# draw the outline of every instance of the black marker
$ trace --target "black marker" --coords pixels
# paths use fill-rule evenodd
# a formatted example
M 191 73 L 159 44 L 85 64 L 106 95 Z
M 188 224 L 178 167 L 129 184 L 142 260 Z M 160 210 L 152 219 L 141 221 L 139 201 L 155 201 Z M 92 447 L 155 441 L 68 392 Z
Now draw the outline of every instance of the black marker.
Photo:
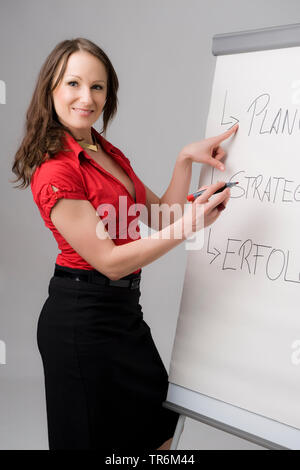
M 187 196 L 187 200 L 191 202 L 192 202 L 198 197 L 203 194 L 206 190 L 207 189 L 202 189 L 204 190 L 198 190 L 200 191 L 191 194 Z M 226 183 L 224 186 L 219 189 L 214 193 L 212 194 L 216 194 L 221 192 L 228 187 L 230 187 L 234 186 L 238 184 L 238 182 L 229 182 L 231 183 Z

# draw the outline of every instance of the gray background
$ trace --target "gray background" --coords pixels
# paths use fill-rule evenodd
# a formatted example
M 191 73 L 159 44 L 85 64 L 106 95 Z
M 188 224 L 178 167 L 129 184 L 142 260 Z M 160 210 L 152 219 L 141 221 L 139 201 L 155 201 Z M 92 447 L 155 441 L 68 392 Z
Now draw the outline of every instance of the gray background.
M 300 0 L 209 0 L 70 0 L 0 0 L 0 79 L 6 82 L 6 104 L 0 104 L 1 166 L 1 255 L 0 278 L 1 311 L 0 318 L 0 340 L 5 341 L 7 350 L 7 365 L 0 365 L 0 449 L 47 449 L 46 416 L 42 365 L 36 342 L 36 327 L 39 314 L 48 293 L 48 284 L 53 272 L 57 251 L 56 243 L 51 233 L 44 225 L 29 188 L 22 190 L 13 189 L 11 167 L 14 155 L 22 139 L 26 112 L 40 68 L 46 57 L 59 41 L 80 36 L 92 40 L 105 50 L 114 65 L 120 81 L 118 112 L 105 137 L 128 156 L 138 176 L 160 197 L 169 184 L 176 158 L 181 148 L 188 143 L 202 139 L 204 135 L 216 58 L 211 53 L 212 38 L 214 34 L 295 23 L 300 21 Z M 152 334 L 167 370 L 169 367 L 184 277 L 187 252 L 182 244 L 143 270 L 142 293 L 141 301 L 145 320 L 151 328 Z M 178 449 L 258 449 L 260 447 L 187 418 Z M 194 164 L 191 189 L 197 189 L 200 167 Z

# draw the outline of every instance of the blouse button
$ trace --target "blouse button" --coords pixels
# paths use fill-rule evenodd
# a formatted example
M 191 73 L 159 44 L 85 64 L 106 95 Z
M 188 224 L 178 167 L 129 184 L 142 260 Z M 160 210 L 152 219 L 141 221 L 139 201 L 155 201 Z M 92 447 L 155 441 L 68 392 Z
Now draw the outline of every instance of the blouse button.
M 140 214 L 140 211 L 136 211 L 136 214 L 139 218 Z
M 138 225 L 136 228 L 137 233 L 138 232 L 140 232 L 140 227 Z

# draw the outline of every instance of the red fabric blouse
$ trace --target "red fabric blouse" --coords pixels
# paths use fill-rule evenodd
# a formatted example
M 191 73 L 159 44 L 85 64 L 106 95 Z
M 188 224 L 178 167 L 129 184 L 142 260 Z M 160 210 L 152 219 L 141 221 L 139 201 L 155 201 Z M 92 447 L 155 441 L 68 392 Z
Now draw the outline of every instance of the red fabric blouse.
M 52 232 L 61 251 L 56 257 L 56 264 L 73 268 L 89 270 L 95 269 L 83 259 L 67 242 L 53 224 L 50 217 L 51 210 L 59 198 L 79 199 L 88 200 L 96 210 L 100 204 L 111 204 L 116 210 L 116 223 L 115 238 L 110 237 L 116 245 L 128 243 L 141 238 L 139 233 L 138 218 L 138 204 L 146 204 L 146 193 L 144 185 L 135 174 L 127 157 L 103 137 L 92 127 L 92 132 L 106 153 L 112 156 L 133 181 L 136 195 L 136 202 L 124 185 L 115 177 L 99 165 L 95 160 L 91 158 L 69 133 L 65 132 L 64 148 L 72 150 L 58 152 L 54 158 L 44 161 L 34 172 L 31 182 L 31 189 L 34 201 L 37 205 L 45 224 Z M 128 208 L 133 205 L 129 212 L 130 216 L 126 211 L 127 223 L 119 231 L 119 224 L 123 211 L 119 217 L 119 196 L 123 196 L 121 204 Z M 106 214 L 98 209 L 98 214 L 104 223 Z M 51 185 L 59 189 L 55 193 Z M 142 269 L 138 269 L 133 273 L 137 273 Z M 109 235 L 112 234 L 108 226 Z M 127 230 L 130 224 L 131 229 Z

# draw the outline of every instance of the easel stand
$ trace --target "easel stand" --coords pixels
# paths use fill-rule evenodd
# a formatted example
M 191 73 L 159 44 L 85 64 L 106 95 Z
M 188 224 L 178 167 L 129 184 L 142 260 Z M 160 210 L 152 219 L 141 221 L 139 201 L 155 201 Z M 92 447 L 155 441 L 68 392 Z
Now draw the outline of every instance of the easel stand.
M 176 412 L 180 414 L 170 449 L 171 450 L 176 450 L 181 436 L 183 431 L 186 417 L 191 418 L 208 425 L 241 438 L 270 450 L 289 450 L 285 447 L 283 447 L 267 440 L 251 434 L 229 425 L 224 424 L 224 423 L 208 417 L 197 413 L 190 410 L 166 401 L 163 404 L 164 407 Z
M 238 270 L 238 250 L 225 252 L 226 236 L 235 233 L 246 239 L 250 236 L 246 231 L 249 225 L 254 239 L 264 240 L 265 233 L 271 246 L 269 227 L 276 226 L 276 245 L 282 239 L 283 246 L 293 246 L 292 235 L 298 233 L 299 221 L 286 203 L 283 216 L 283 206 L 278 207 L 278 213 L 269 211 L 263 197 L 260 201 L 247 199 L 247 217 L 244 208 L 232 205 L 232 219 L 225 217 L 219 226 L 219 234 L 215 234 L 215 256 L 208 259 L 214 252 L 202 250 L 196 259 L 192 253 L 188 260 L 170 368 L 168 394 L 163 406 L 180 414 L 171 447 L 176 450 L 184 426 L 185 418 L 189 417 L 268 449 L 300 450 L 300 400 L 299 371 L 290 357 L 300 324 L 298 315 L 299 283 L 298 272 L 294 279 L 288 277 L 276 278 L 277 285 L 273 288 L 275 277 L 263 276 L 263 267 L 255 282 L 251 271 L 251 283 L 245 268 L 241 274 L 225 274 L 224 269 Z M 215 35 L 212 46 L 213 55 L 218 56 L 206 131 L 210 136 L 210 130 L 220 129 L 239 121 L 241 125 L 235 147 L 231 145 L 231 170 L 244 174 L 250 160 L 249 170 L 268 176 L 270 172 L 269 157 L 272 161 L 272 172 L 289 174 L 298 162 L 297 158 L 287 162 L 287 155 L 294 155 L 297 144 L 296 136 L 277 124 L 283 109 L 287 108 L 284 123 L 288 122 L 288 114 L 296 116 L 299 105 L 299 91 L 298 60 L 300 53 L 300 23 Z M 272 116 L 280 109 L 269 125 L 264 127 L 264 120 L 256 121 L 256 129 L 254 134 L 254 115 L 270 116 L 266 104 L 253 112 L 253 106 L 261 96 L 272 100 Z M 216 247 L 220 241 L 223 245 L 223 268 Z M 233 213 L 236 218 L 241 217 L 236 233 L 232 230 Z M 297 223 L 286 240 L 286 225 Z M 212 302 L 211 285 L 219 292 L 216 300 Z M 227 253 L 235 254 L 233 264 L 227 265 Z M 210 171 L 198 182 L 209 181 Z M 241 295 L 228 296 L 229 291 L 239 292 L 241 287 Z M 216 263 L 209 269 L 203 269 L 209 261 Z M 287 136 L 292 146 L 287 150 Z M 267 307 L 262 308 L 264 294 Z M 278 170 L 273 163 L 278 157 Z M 299 114 L 296 127 L 299 133 Z M 230 104 L 226 98 L 230 90 Z M 252 118 L 248 112 L 252 109 Z M 263 169 L 263 160 L 267 163 Z

